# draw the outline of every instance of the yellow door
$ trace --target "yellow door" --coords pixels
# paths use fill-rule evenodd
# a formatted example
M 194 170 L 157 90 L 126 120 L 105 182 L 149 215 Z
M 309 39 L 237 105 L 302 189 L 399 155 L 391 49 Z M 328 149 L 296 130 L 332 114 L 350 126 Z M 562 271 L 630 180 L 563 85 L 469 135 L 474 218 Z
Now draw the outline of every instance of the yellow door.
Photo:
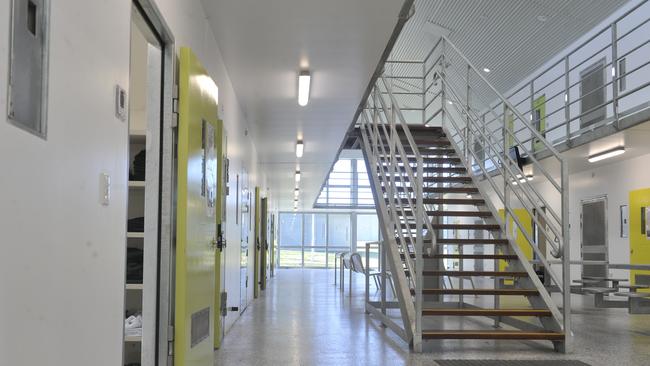
M 219 349 L 223 335 L 223 315 L 220 310 L 223 304 L 221 302 L 221 294 L 225 287 L 225 277 L 222 273 L 225 267 L 225 244 L 226 236 L 225 231 L 226 203 L 227 169 L 226 146 L 226 139 L 225 132 L 222 120 L 218 120 L 217 123 L 215 140 L 217 144 L 216 148 L 217 164 L 217 174 L 216 219 L 218 247 L 215 253 L 215 310 L 216 314 L 214 318 L 214 347 Z
M 259 296 L 260 286 L 260 271 L 261 249 L 261 244 L 262 246 L 260 235 L 261 231 L 260 212 L 261 205 L 260 204 L 260 188 L 256 186 L 255 189 L 255 198 L 254 235 L 255 244 L 254 259 L 254 298 L 257 298 Z
M 644 226 L 643 215 L 646 221 L 650 219 L 647 215 L 642 214 L 641 210 L 650 207 L 650 188 L 646 188 L 629 192 L 629 231 L 630 253 L 630 262 L 632 265 L 639 264 L 647 265 L 650 261 L 650 236 Z M 635 284 L 635 275 L 650 275 L 650 271 L 635 270 L 630 272 L 630 279 L 632 284 Z
M 213 366 L 215 297 L 216 200 L 217 176 L 216 146 L 215 142 L 217 121 L 217 87 L 189 48 L 181 48 L 179 70 L 179 103 L 177 196 L 176 252 L 175 315 L 174 364 L 178 366 Z

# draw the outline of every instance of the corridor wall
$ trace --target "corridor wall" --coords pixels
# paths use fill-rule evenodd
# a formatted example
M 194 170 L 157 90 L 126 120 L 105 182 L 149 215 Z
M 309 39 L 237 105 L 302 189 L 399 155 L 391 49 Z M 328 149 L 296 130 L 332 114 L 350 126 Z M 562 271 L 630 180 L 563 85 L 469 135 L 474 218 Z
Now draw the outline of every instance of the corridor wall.
M 0 163 L 3 169 L 0 179 L 0 249 L 0 294 L 0 365 L 119 365 L 122 361 L 125 255 L 128 140 L 127 124 L 115 118 L 114 93 L 116 83 L 128 91 L 129 77 L 129 43 L 131 4 L 127 1 L 69 1 L 51 1 L 48 125 L 47 139 L 41 139 L 16 128 L 6 121 L 9 37 L 0 37 Z M 244 116 L 199 0 L 160 0 L 156 2 L 175 38 L 177 47 L 188 46 L 195 51 L 219 87 L 220 100 L 219 115 L 223 118 L 228 139 L 228 156 L 230 160 L 230 194 L 227 199 L 226 289 L 231 300 L 239 299 L 239 230 L 235 218 L 235 175 L 245 167 L 251 178 L 250 186 L 267 187 L 265 179 L 259 173 L 254 139 L 255 129 Z M 100 176 L 105 173 L 111 177 L 111 198 L 108 207 L 101 204 Z M 0 3 L 0 34 L 9 30 L 10 0 Z M 228 312 L 226 329 L 239 317 L 239 312 Z M 38 352 L 25 351 L 25 345 L 36 345 Z M 252 286 L 248 298 L 252 299 Z

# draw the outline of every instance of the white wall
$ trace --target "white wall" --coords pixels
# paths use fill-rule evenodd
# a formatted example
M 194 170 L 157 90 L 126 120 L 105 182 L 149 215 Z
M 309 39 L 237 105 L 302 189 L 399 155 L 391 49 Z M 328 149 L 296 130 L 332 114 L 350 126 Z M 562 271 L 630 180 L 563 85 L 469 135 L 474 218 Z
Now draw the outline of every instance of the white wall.
M 570 175 L 570 191 L 571 259 L 580 259 L 580 222 L 581 200 L 603 195 L 607 195 L 607 224 L 609 252 L 609 259 L 611 263 L 630 263 L 630 253 L 629 238 L 621 238 L 619 230 L 620 220 L 619 205 L 629 205 L 629 191 L 650 187 L 650 170 L 644 167 L 650 166 L 650 154 Z M 628 276 L 630 272 L 619 270 L 610 270 L 614 276 Z M 579 265 L 572 268 L 572 277 L 578 278 L 581 274 Z
M 0 266 L 0 365 L 117 365 L 122 363 L 122 332 L 124 293 L 127 175 L 127 125 L 114 117 L 113 92 L 114 84 L 129 86 L 129 62 L 130 2 L 69 0 L 64 2 L 52 1 L 48 141 L 36 138 L 5 122 L 6 101 L 8 37 L 0 37 L 0 163 L 3 170 L 0 180 L 0 230 L 2 234 Z M 229 79 L 214 38 L 198 0 L 159 0 L 159 6 L 176 39 L 177 46 L 191 46 L 220 87 L 221 115 L 226 125 L 231 166 L 231 193 L 235 190 L 234 178 L 243 166 L 249 171 L 252 187 L 264 180 L 258 174 L 256 152 L 250 135 L 243 136 L 247 125 Z M 227 253 L 227 290 L 231 299 L 239 298 L 239 228 L 234 225 L 235 194 L 228 196 Z M 112 202 L 107 208 L 100 204 L 99 178 L 102 172 L 110 174 L 112 181 Z M 10 9 L 8 0 L 0 4 L 0 29 L 8 30 Z M 231 313 L 226 323 L 229 327 L 238 316 Z
M 51 12 L 50 80 L 47 142 L 33 136 L 6 123 L 8 36 L 0 37 L 0 162 L 3 170 L 0 180 L 0 225 L 2 254 L 0 258 L 0 335 L 0 365 L 117 365 L 121 363 L 124 292 L 127 176 L 127 124 L 114 118 L 113 92 L 115 83 L 128 86 L 129 56 L 130 5 L 127 1 L 113 2 L 70 0 L 65 2 L 53 1 Z M 112 181 L 112 202 L 107 208 L 100 204 L 99 180 L 102 172 L 110 173 Z M 9 27 L 10 1 L 3 1 L 0 6 L 0 28 L 5 36 Z

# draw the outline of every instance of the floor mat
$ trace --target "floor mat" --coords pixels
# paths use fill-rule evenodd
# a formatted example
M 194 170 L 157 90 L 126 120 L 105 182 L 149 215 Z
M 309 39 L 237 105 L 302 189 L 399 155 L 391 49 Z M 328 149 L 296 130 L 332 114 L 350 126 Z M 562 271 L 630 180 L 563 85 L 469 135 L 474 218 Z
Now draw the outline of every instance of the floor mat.
M 583 362 L 575 360 L 434 360 L 440 366 L 591 366 Z

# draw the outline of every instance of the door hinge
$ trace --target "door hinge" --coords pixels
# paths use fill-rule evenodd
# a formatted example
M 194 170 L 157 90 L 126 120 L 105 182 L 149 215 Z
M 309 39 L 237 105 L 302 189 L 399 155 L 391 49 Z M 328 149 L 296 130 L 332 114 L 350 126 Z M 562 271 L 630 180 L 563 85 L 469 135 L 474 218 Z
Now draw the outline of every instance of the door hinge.
M 178 113 L 179 107 L 179 90 L 178 85 L 173 86 L 172 95 L 172 117 L 171 126 L 172 128 L 176 128 L 178 127 L 179 117 Z

